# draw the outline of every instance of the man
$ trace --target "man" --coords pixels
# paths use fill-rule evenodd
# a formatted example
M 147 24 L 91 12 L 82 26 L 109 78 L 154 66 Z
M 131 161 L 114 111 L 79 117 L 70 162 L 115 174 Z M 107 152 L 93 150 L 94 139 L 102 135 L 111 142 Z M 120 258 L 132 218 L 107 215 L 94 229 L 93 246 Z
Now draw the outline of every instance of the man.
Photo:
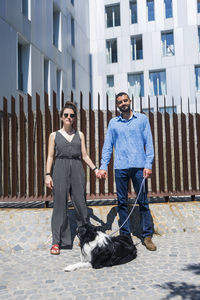
M 130 106 L 131 101 L 129 97 L 124 91 L 116 95 L 116 104 L 121 113 L 121 115 L 110 120 L 102 152 L 102 156 L 100 169 L 98 172 L 97 177 L 102 178 L 107 178 L 107 166 L 109 163 L 114 146 L 115 150 L 115 160 L 114 164 L 116 185 L 118 202 L 119 224 L 121 226 L 127 218 L 128 214 L 127 199 L 128 201 L 128 188 L 129 180 L 131 177 L 136 194 L 138 194 L 143 178 L 149 178 L 152 173 L 152 165 L 154 157 L 154 151 L 153 147 L 152 136 L 148 119 L 144 114 L 138 113 L 131 111 Z M 139 197 L 138 201 L 140 212 L 140 222 L 142 231 L 142 235 L 144 244 L 148 250 L 155 251 L 156 247 L 152 241 L 153 228 L 151 220 L 151 215 L 147 197 L 147 193 L 142 191 Z M 130 223 L 129 219 L 120 230 L 120 234 L 130 236 Z

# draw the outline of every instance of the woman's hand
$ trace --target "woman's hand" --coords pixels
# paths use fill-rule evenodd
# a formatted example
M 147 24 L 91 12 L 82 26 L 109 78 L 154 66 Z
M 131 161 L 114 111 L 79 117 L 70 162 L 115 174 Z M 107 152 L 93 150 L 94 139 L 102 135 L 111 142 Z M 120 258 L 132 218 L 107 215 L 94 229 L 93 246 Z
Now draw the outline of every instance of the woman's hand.
M 53 187 L 53 181 L 51 175 L 46 175 L 45 178 L 45 183 L 48 188 L 52 189 Z

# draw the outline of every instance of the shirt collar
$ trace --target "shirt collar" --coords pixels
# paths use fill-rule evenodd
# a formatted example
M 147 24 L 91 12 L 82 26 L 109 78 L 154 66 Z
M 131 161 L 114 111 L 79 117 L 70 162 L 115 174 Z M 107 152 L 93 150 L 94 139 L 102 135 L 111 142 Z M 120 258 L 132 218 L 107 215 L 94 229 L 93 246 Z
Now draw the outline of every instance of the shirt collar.
M 118 121 L 121 121 L 126 122 L 132 120 L 133 118 L 137 118 L 137 114 L 133 109 L 132 112 L 133 114 L 131 118 L 127 120 L 122 118 L 122 112 L 118 117 Z

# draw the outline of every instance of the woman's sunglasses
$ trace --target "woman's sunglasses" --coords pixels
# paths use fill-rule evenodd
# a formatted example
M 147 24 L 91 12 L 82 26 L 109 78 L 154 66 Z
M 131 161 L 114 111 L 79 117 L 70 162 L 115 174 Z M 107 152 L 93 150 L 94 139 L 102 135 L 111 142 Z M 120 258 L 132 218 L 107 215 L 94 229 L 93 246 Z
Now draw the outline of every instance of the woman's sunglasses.
M 72 114 L 64 113 L 64 117 L 67 118 L 68 118 L 68 115 L 70 118 L 74 118 L 75 116 L 75 114 Z

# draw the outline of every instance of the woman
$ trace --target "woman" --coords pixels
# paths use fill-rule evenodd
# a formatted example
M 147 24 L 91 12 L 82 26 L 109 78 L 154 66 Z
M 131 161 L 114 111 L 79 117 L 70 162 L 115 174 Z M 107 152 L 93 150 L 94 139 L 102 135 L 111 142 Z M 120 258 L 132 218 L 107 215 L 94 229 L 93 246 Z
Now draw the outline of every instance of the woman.
M 47 187 L 53 190 L 54 205 L 51 223 L 52 231 L 52 245 L 50 253 L 55 255 L 60 253 L 60 248 L 66 248 L 71 246 L 71 235 L 69 222 L 67 205 L 68 195 L 70 194 L 75 210 L 77 225 L 80 226 L 87 223 L 87 208 L 85 198 L 85 175 L 81 160 L 81 157 L 96 174 L 98 170 L 87 154 L 86 150 L 84 134 L 80 131 L 76 131 L 73 127 L 76 116 L 76 106 L 71 102 L 66 102 L 60 114 L 61 119 L 63 122 L 63 127 L 59 130 L 50 134 L 49 141 L 48 154 L 46 166 L 46 171 L 45 182 Z M 51 171 L 53 165 L 53 173 Z

